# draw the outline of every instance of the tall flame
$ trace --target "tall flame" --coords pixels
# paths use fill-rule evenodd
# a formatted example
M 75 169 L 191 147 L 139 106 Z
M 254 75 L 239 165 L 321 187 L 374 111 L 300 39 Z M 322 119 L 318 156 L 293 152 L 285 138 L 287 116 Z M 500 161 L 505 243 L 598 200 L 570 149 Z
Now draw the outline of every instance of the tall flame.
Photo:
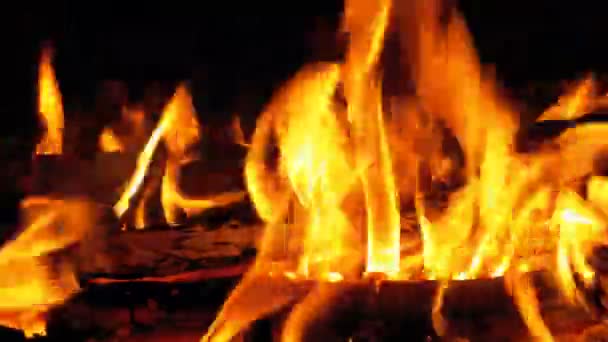
M 519 126 L 518 115 L 503 97 L 495 79 L 482 68 L 463 17 L 440 0 L 389 1 L 348 0 L 345 5 L 344 25 L 351 37 L 344 64 L 319 63 L 302 68 L 273 98 L 259 118 L 250 144 L 246 142 L 237 116 L 232 123 L 235 142 L 249 148 L 245 166 L 246 189 L 266 228 L 255 264 L 230 296 L 203 340 L 228 341 L 253 321 L 299 299 L 283 326 L 283 341 L 300 341 L 307 326 L 340 295 L 341 287 L 332 283 L 368 278 L 374 281 L 435 279 L 439 285 L 432 309 L 432 321 L 438 335 L 448 332 L 450 323 L 441 316 L 444 296 L 456 280 L 503 277 L 530 332 L 536 339 L 552 341 L 528 270 L 544 269 L 552 273 L 563 295 L 574 305 L 584 300 L 579 291 L 592 286 L 597 276 L 589 259 L 597 247 L 607 244 L 608 201 L 603 194 L 608 182 L 605 177 L 584 178 L 597 167 L 597 155 L 606 150 L 607 125 L 573 126 L 535 154 L 518 154 L 513 147 Z M 35 277 L 30 283 L 16 276 L 0 283 L 0 320 L 31 333 L 43 329 L 39 313 L 69 297 L 77 289 L 69 266 L 54 277 L 44 256 L 83 238 L 85 223 L 79 203 L 46 201 L 26 230 L 0 250 L 0 268 L 24 270 Z M 151 194 L 144 181 L 153 158 L 164 156 L 165 167 L 161 185 L 161 201 L 167 223 L 178 223 L 181 212 L 187 215 L 244 199 L 244 192 L 230 192 L 206 198 L 189 198 L 179 190 L 181 166 L 196 157 L 192 151 L 200 138 L 201 127 L 186 86 L 179 86 L 138 157 L 136 168 L 113 210 L 122 217 L 137 194 L 143 191 L 143 199 L 137 208 L 136 226 L 145 227 L 145 199 Z M 51 50 L 45 50 L 41 58 L 39 80 L 40 113 L 47 129 L 35 152 L 39 154 L 62 154 L 63 114 L 60 95 L 51 63 Z M 398 25 L 405 69 L 415 91 L 386 102 L 379 66 L 385 36 L 391 23 Z M 560 119 L 574 122 L 599 105 L 594 79 L 590 76 L 541 115 L 539 121 Z M 108 127 L 99 138 L 102 151 L 123 152 L 130 144 Z M 403 201 L 413 200 L 418 226 L 401 234 Z M 449 181 L 455 190 L 442 199 L 437 199 L 437 185 Z M 134 127 L 142 127 L 143 111 L 129 112 Z M 297 280 L 315 280 L 312 291 L 299 290 Z M 51 230 L 59 220 L 70 230 L 66 236 Z M 579 195 L 573 184 L 584 179 L 586 196 Z M 57 278 L 68 287 L 54 287 Z M 156 153 L 163 143 L 166 153 Z M 36 205 L 26 202 L 28 212 Z
M 346 28 L 351 34 L 350 48 L 347 54 L 347 62 L 343 71 L 345 95 L 348 102 L 348 119 L 352 126 L 355 148 L 355 158 L 360 175 L 367 208 L 367 254 L 366 271 L 370 273 L 381 273 L 387 275 L 396 275 L 399 271 L 399 259 L 400 221 L 397 203 L 397 193 L 392 172 L 393 166 L 385 131 L 380 90 L 374 72 L 383 43 L 384 35 L 388 22 L 391 5 L 390 1 L 356 1 L 347 1 L 345 11 L 345 20 Z

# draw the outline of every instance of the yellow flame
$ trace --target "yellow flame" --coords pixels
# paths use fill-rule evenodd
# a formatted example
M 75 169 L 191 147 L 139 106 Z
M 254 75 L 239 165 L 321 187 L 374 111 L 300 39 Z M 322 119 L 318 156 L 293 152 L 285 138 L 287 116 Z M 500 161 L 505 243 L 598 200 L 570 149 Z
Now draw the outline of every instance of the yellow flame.
M 47 255 L 82 240 L 89 228 L 93 227 L 93 214 L 91 206 L 87 203 L 80 201 L 44 200 L 40 201 L 24 202 L 23 210 L 24 216 L 29 223 L 19 235 L 0 249 L 0 269 L 4 275 L 0 283 L 0 324 L 23 330 L 27 337 L 45 333 L 45 314 L 51 307 L 61 304 L 79 290 L 72 266 L 64 261 L 58 265 L 51 263 Z
M 352 37 L 347 55 L 347 62 L 343 71 L 345 94 L 348 104 L 347 116 L 352 125 L 355 149 L 355 158 L 362 182 L 367 211 L 367 254 L 366 271 L 370 273 L 380 273 L 393 276 L 399 272 L 399 255 L 400 221 L 397 203 L 397 193 L 392 172 L 393 165 L 385 131 L 380 91 L 377 79 L 373 72 L 383 45 L 384 35 L 390 15 L 391 1 L 368 2 L 356 0 L 346 2 L 345 11 L 345 24 Z
M 546 120 L 575 119 L 581 115 L 586 113 L 593 109 L 596 96 L 596 84 L 594 79 L 590 76 L 581 81 L 571 90 L 559 98 L 558 103 L 548 109 L 539 116 L 538 120 L 541 121 Z
M 62 98 L 56 78 L 52 63 L 52 57 L 53 51 L 49 48 L 43 50 L 40 61 L 38 76 L 38 107 L 39 114 L 45 128 L 41 140 L 36 147 L 36 154 L 62 154 L 63 148 L 64 112 L 63 111 Z
M 305 67 L 281 88 L 257 121 L 245 167 L 247 189 L 258 214 L 267 226 L 256 263 L 225 304 L 203 341 L 230 339 L 260 315 L 271 312 L 290 300 L 254 303 L 246 299 L 263 295 L 255 287 L 269 278 L 284 281 L 286 291 L 303 278 L 312 278 L 322 287 L 330 283 L 361 279 L 365 273 L 375 279 L 397 278 L 410 280 L 435 279 L 441 284 L 433 305 L 432 320 L 439 335 L 445 332 L 446 323 L 440 315 L 443 296 L 450 281 L 503 276 L 532 337 L 551 342 L 552 336 L 541 315 L 541 306 L 527 272 L 542 269 L 554 274 L 565 297 L 578 304 L 580 287 L 591 286 L 595 274 L 588 260 L 595 247 L 608 243 L 604 178 L 592 177 L 588 184 L 588 201 L 575 194 L 571 185 L 593 171 L 597 154 L 606 149 L 605 138 L 607 125 L 590 125 L 570 129 L 554 140 L 554 144 L 538 153 L 523 155 L 513 150 L 514 137 L 518 129 L 518 115 L 502 96 L 496 81 L 481 66 L 462 15 L 455 11 L 445 11 L 440 0 L 426 0 L 397 2 L 352 0 L 345 4 L 345 25 L 351 38 L 344 65 L 324 64 Z M 377 66 L 390 18 L 398 18 L 404 63 L 415 87 L 415 96 L 387 100 L 383 94 Z M 314 290 L 293 308 L 283 332 L 283 340 L 299 340 L 307 326 L 330 303 Z M 592 78 L 580 85 L 573 96 L 560 99 L 559 115 L 549 109 L 540 119 L 572 119 L 596 105 Z M 400 201 L 412 198 L 419 228 L 401 234 Z M 443 199 L 438 199 L 437 183 L 452 182 L 456 189 Z M 368 248 L 364 257 L 356 253 L 363 244 Z M 447 140 L 448 132 L 456 141 Z M 579 276 L 583 284 L 574 281 Z
M 180 88 L 167 106 L 166 111 L 175 117 L 171 125 L 164 134 L 164 141 L 168 150 L 165 172 L 162 179 L 161 192 L 161 199 L 166 221 L 170 224 L 178 223 L 178 212 L 182 210 L 188 215 L 192 215 L 214 207 L 225 206 L 243 199 L 245 195 L 242 191 L 229 192 L 203 198 L 190 198 L 182 194 L 178 184 L 180 173 L 180 168 L 183 163 L 192 159 L 189 149 L 200 140 L 200 128 L 192 102 L 192 98 L 185 88 Z

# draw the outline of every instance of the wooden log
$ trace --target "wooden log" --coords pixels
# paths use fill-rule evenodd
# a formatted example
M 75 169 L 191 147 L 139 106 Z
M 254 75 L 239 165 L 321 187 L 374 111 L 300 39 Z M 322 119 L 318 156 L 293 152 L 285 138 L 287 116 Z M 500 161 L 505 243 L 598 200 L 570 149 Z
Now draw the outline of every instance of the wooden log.
M 261 225 L 234 225 L 234 223 L 227 223 L 221 227 L 210 229 L 202 226 L 174 227 L 154 230 L 122 231 L 113 232 L 107 236 L 107 241 L 102 249 L 91 250 L 88 259 L 81 254 L 78 260 L 97 260 L 103 256 L 104 263 L 84 262 L 80 263 L 78 268 L 82 279 L 86 281 L 95 278 L 122 279 L 129 279 L 133 280 L 148 277 L 165 277 L 165 281 L 172 281 L 168 277 L 191 272 L 198 272 L 204 270 L 221 269 L 225 267 L 235 267 L 251 260 L 256 253 L 256 248 L 263 229 Z M 238 272 L 244 272 L 245 265 Z M 80 253 L 87 253 L 87 250 L 81 250 Z
M 142 338 L 153 341 L 156 336 L 180 336 L 179 331 L 184 329 L 196 340 L 202 335 L 238 279 L 232 277 L 191 282 L 117 282 L 102 284 L 89 284 L 84 291 L 49 313 L 48 337 L 37 339 L 41 341 L 63 340 L 68 336 L 79 339 Z M 379 285 L 368 281 L 347 281 L 320 285 L 312 281 L 293 281 L 282 278 L 259 277 L 260 284 L 271 289 L 278 287 L 294 287 L 289 291 L 301 300 L 289 303 L 271 316 L 261 318 L 238 338 L 242 341 L 278 341 L 286 319 L 297 303 L 308 300 L 315 309 L 304 325 L 303 341 L 343 341 L 351 337 L 353 341 L 369 340 L 380 341 L 406 340 L 421 341 L 436 340 L 427 310 L 436 286 L 435 282 L 385 282 Z M 467 317 L 448 314 L 450 329 L 447 340 L 465 337 L 472 341 L 519 341 L 528 339 L 527 332 L 518 315 L 506 310 L 497 301 L 494 309 L 487 311 L 495 297 L 490 294 L 500 292 L 501 284 L 500 279 L 463 281 L 453 286 L 458 298 L 477 296 L 487 302 L 478 307 L 471 307 Z M 606 331 L 597 327 L 597 321 L 590 320 L 584 313 L 565 306 L 550 306 L 545 308 L 544 317 L 559 341 L 595 341 L 581 338 L 606 337 Z M 462 308 L 472 302 L 466 301 L 450 304 L 448 299 L 445 305 L 458 305 Z
M 359 282 L 345 282 L 328 285 L 340 287 L 339 294 L 328 298 L 321 310 L 314 311 L 315 317 L 307 317 L 310 321 L 304 328 L 306 341 L 324 340 L 329 341 L 340 341 L 355 336 L 368 335 L 368 339 L 381 341 L 402 340 L 424 340 L 435 335 L 431 318 L 431 311 L 438 284 L 433 281 L 407 282 L 394 281 L 385 281 L 377 285 Z M 503 278 L 460 281 L 453 281 L 445 294 L 442 313 L 448 324 L 448 338 L 468 338 L 472 341 L 499 340 L 514 341 L 528 338 L 528 332 L 503 285 Z M 557 297 L 553 286 L 543 274 L 539 274 L 535 279 L 543 294 L 541 298 L 541 308 L 545 319 L 554 333 L 558 335 L 573 334 L 578 335 L 585 329 L 597 323 L 584 311 L 567 305 Z M 278 313 L 262 319 L 270 322 L 256 322 L 245 334 L 245 340 L 251 340 L 249 336 L 280 336 L 282 332 L 260 331 L 266 329 L 281 329 L 287 313 L 294 309 L 293 303 Z M 318 287 L 309 282 L 312 292 Z
M 181 336 L 188 336 L 191 341 L 199 340 L 205 329 L 212 321 L 227 295 L 238 281 L 238 277 L 230 277 L 196 282 L 175 283 L 157 282 L 124 282 L 100 285 L 92 284 L 84 288 L 82 292 L 48 313 L 47 337 L 36 339 L 40 341 L 89 340 L 126 340 L 131 339 L 160 341 L 159 336 L 166 338 Z

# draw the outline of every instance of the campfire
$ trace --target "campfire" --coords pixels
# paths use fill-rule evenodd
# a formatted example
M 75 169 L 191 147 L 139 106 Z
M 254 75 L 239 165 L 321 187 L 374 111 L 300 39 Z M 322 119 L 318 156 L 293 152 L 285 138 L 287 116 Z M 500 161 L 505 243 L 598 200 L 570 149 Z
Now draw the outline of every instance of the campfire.
M 502 284 L 533 338 L 552 340 L 552 331 L 543 319 L 542 294 L 553 283 L 567 303 L 598 311 L 604 308 L 589 300 L 589 293 L 600 290 L 599 256 L 606 237 L 605 211 L 600 194 L 605 178 L 593 170 L 604 144 L 591 142 L 604 129 L 604 125 L 574 125 L 576 119 L 593 110 L 600 101 L 593 91 L 593 80 L 588 80 L 541 115 L 537 125 L 549 124 L 551 120 L 564 120 L 569 128 L 533 151 L 520 152 L 515 138 L 523 129 L 518 123 L 518 115 L 501 95 L 496 83 L 480 66 L 463 18 L 454 9 L 445 10 L 438 1 L 370 2 L 346 1 L 344 25 L 351 36 L 344 63 L 306 66 L 278 92 L 259 119 L 246 162 L 245 175 L 250 196 L 266 228 L 255 264 L 226 302 L 203 341 L 228 341 L 262 318 L 283 312 L 278 335 L 282 341 L 309 340 L 346 340 L 356 337 L 352 322 L 371 316 L 374 321 L 394 322 L 394 312 L 413 312 L 410 320 L 428 314 L 436 336 L 455 337 L 458 330 L 446 316 L 449 311 L 469 310 L 471 316 L 487 308 L 497 297 L 488 297 L 468 306 L 455 300 L 482 283 Z M 383 98 L 378 64 L 389 24 L 396 19 L 399 23 L 402 49 L 416 90 L 412 95 L 396 99 Z M 447 153 L 442 125 L 456 137 L 460 151 Z M 268 147 L 275 140 L 280 153 L 275 166 L 269 163 Z M 440 184 L 455 189 L 442 199 Z M 544 281 L 533 280 L 542 271 Z M 420 288 L 432 286 L 431 293 Z M 500 305 L 494 311 L 508 310 Z
M 604 136 L 608 130 L 600 111 L 607 106 L 592 76 L 582 81 L 530 124 L 520 122 L 520 116 L 488 69 L 481 67 L 463 16 L 438 0 L 394 1 L 349 0 L 345 2 L 344 25 L 350 41 L 343 61 L 307 64 L 277 91 L 259 117 L 253 135 L 247 140 L 236 115 L 231 126 L 232 144 L 246 150 L 243 174 L 246 190 L 223 189 L 212 194 L 193 194 L 188 184 L 212 186 L 203 175 L 187 180 L 185 169 L 203 163 L 198 152 L 204 124 L 198 121 L 187 84 L 178 86 L 156 123 L 138 103 L 122 107 L 122 119 L 105 127 L 98 137 L 98 154 L 94 161 L 74 160 L 70 155 L 61 95 L 53 69 L 52 50 L 44 50 L 39 65 L 39 112 L 45 131 L 35 150 L 33 193 L 22 202 L 23 229 L 0 248 L 0 267 L 5 275 L 0 284 L 0 324 L 23 331 L 27 337 L 44 335 L 52 313 L 68 305 L 77 296 L 103 287 L 153 283 L 188 283 L 200 285 L 212 278 L 228 278 L 244 274 L 202 337 L 202 341 L 265 340 L 296 341 L 428 340 L 563 340 L 605 338 L 608 334 L 599 324 L 608 309 L 604 295 L 608 234 L 608 182 Z M 117 264 L 128 262 L 110 250 L 119 242 L 141 256 L 156 253 L 147 239 L 181 241 L 187 233 L 190 245 L 170 250 L 180 258 L 204 259 L 208 255 L 192 246 L 213 245 L 214 233 L 201 228 L 206 214 L 239 206 L 252 206 L 259 220 L 235 231 L 230 238 L 256 251 L 254 262 L 215 268 L 155 265 L 160 274 L 118 278 Z M 382 61 L 386 37 L 398 35 L 400 57 L 411 92 L 390 97 L 383 92 L 386 78 L 395 76 Z

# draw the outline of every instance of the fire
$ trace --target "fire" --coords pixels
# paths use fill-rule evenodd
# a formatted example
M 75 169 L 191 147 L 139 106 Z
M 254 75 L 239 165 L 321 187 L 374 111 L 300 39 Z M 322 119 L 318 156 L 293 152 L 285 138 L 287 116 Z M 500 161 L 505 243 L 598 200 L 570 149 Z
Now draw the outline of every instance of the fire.
M 7 242 L 0 250 L 0 268 L 4 276 L 0 284 L 0 324 L 22 330 L 28 336 L 45 333 L 45 312 L 52 307 L 63 303 L 79 290 L 79 288 L 71 262 L 64 260 L 59 263 L 48 256 L 84 239 L 89 228 L 94 226 L 94 210 L 90 203 L 79 200 L 58 200 L 29 198 L 22 203 L 23 213 L 27 225 L 14 240 Z
M 246 141 L 244 133 L 242 129 L 240 117 L 238 115 L 234 115 L 231 124 L 231 130 L 234 142 L 239 145 L 246 147 L 249 147 L 249 145 Z
M 111 128 L 106 127 L 102 132 L 100 137 L 99 144 L 100 150 L 107 152 L 119 152 L 124 151 L 124 146 L 120 140 L 115 134 Z
M 181 165 L 195 158 L 192 149 L 200 139 L 200 125 L 197 118 L 188 89 L 182 85 L 176 91 L 173 97 L 166 106 L 158 123 L 138 157 L 136 168 L 119 199 L 114 206 L 114 210 L 117 216 L 121 217 L 131 205 L 131 201 L 139 191 L 143 191 L 143 196 L 136 208 L 136 218 L 135 227 L 140 228 L 145 227 L 145 205 L 153 190 L 152 184 L 144 181 L 150 165 L 157 152 L 158 147 L 163 143 L 166 148 L 165 169 L 161 184 L 161 200 L 165 218 L 168 224 L 178 224 L 179 211 L 183 211 L 188 215 L 192 215 L 214 207 L 227 205 L 243 199 L 245 194 L 241 191 L 224 193 L 206 198 L 188 198 L 179 190 L 178 183 Z M 141 136 L 144 125 L 144 113 L 140 111 L 125 111 L 124 121 L 129 122 L 134 136 Z M 104 151 L 112 151 L 112 145 L 103 143 L 114 136 L 109 128 L 105 128 L 108 135 L 101 134 L 100 139 L 100 145 Z
M 49 47 L 43 50 L 40 61 L 38 76 L 38 96 L 39 100 L 38 109 L 45 128 L 44 133 L 36 148 L 36 154 L 61 154 L 63 150 L 63 140 L 64 118 L 62 100 L 61 95 L 52 64 L 52 59 L 53 51 Z
M 377 63 L 389 17 L 391 5 L 390 1 L 383 1 L 367 3 L 363 1 L 355 1 L 346 7 L 345 14 L 346 29 L 351 33 L 351 43 L 347 55 L 347 61 L 342 72 L 346 99 L 349 103 L 347 107 L 347 116 L 352 128 L 355 164 L 359 172 L 358 178 L 362 185 L 367 213 L 367 249 L 366 272 L 383 274 L 394 277 L 399 271 L 399 252 L 400 224 L 394 176 L 392 172 L 392 159 L 386 136 L 380 92 L 378 80 L 372 69 Z
M 588 260 L 594 247 L 607 243 L 606 201 L 602 191 L 606 186 L 606 179 L 596 176 L 587 182 L 587 199 L 577 194 L 572 182 L 592 172 L 595 155 L 603 149 L 606 125 L 572 127 L 556 139 L 553 145 L 531 155 L 516 152 L 514 138 L 519 129 L 518 115 L 502 95 L 496 81 L 480 65 L 463 17 L 456 10 L 446 11 L 437 0 L 401 2 L 351 0 L 345 5 L 345 27 L 350 33 L 350 44 L 344 64 L 318 64 L 305 67 L 275 95 L 257 122 L 246 163 L 245 174 L 249 193 L 258 214 L 268 224 L 256 263 L 231 295 L 202 341 L 228 341 L 255 320 L 303 296 L 286 320 L 282 338 L 286 341 L 299 340 L 308 324 L 334 299 L 341 282 L 406 280 L 434 279 L 440 283 L 433 310 L 433 322 L 439 335 L 450 326 L 441 316 L 442 297 L 454 282 L 471 279 L 503 277 L 533 337 L 550 342 L 552 334 L 543 321 L 536 292 L 527 272 L 542 269 L 552 273 L 566 298 L 577 304 L 580 287 L 574 280 L 580 276 L 588 287 L 596 275 Z M 391 18 L 399 18 L 401 45 L 416 91 L 385 108 L 378 68 L 384 37 Z M 593 78 L 589 78 L 542 115 L 538 121 L 553 119 L 576 120 L 598 104 Z M 443 203 L 432 196 L 435 183 L 447 181 L 455 173 L 464 178 Z M 414 200 L 418 229 L 402 231 L 404 208 L 399 204 L 410 197 Z M 456 138 L 465 160 L 460 166 L 455 153 L 445 152 L 442 126 Z M 314 279 L 314 289 L 303 295 L 291 287 Z M 341 95 L 346 99 L 346 107 L 335 99 Z
M 98 143 L 100 151 L 107 152 L 127 152 L 141 147 L 142 143 L 146 141 L 150 135 L 149 126 L 150 126 L 143 108 L 137 105 L 126 106 L 121 109 L 121 119 L 115 126 L 109 125 L 105 127 L 99 137 Z
M 596 248 L 607 244 L 608 202 L 604 195 L 608 178 L 592 174 L 599 154 L 605 151 L 606 125 L 582 125 L 582 116 L 601 105 L 594 79 L 590 76 L 543 113 L 537 121 L 564 120 L 572 124 L 566 131 L 534 153 L 520 153 L 515 150 L 515 137 L 521 128 L 518 115 L 501 92 L 496 81 L 480 64 L 464 19 L 456 10 L 443 8 L 440 0 L 422 0 L 405 2 L 350 0 L 345 5 L 344 26 L 351 36 L 344 63 L 320 63 L 306 66 L 277 92 L 259 118 L 251 142 L 246 142 L 238 116 L 233 117 L 232 132 L 236 143 L 249 148 L 244 168 L 248 194 L 266 228 L 255 263 L 225 303 L 203 341 L 229 341 L 255 320 L 295 302 L 283 328 L 283 341 L 300 341 L 309 325 L 341 296 L 347 284 L 373 284 L 378 289 L 384 282 L 434 280 L 438 285 L 430 315 L 437 334 L 442 335 L 451 329 L 442 314 L 443 299 L 454 283 L 474 279 L 502 278 L 532 336 L 545 341 L 554 340 L 544 320 L 530 271 L 543 270 L 552 274 L 564 298 L 572 304 L 585 304 L 580 292 L 593 286 L 598 276 L 589 261 Z M 210 208 L 225 205 L 244 199 L 243 192 L 230 192 L 206 198 L 189 198 L 179 189 L 181 166 L 196 159 L 195 149 L 202 132 L 188 87 L 179 85 L 153 130 L 147 131 L 145 111 L 139 108 L 123 108 L 123 119 L 128 133 L 108 125 L 98 139 L 101 152 L 138 152 L 135 170 L 113 208 L 118 218 L 135 209 L 135 227 L 146 227 L 145 205 L 158 186 L 166 223 L 178 224 L 181 214 L 192 215 Z M 23 203 L 28 225 L 17 237 L 0 248 L 0 267 L 8 276 L 0 284 L 0 323 L 24 330 L 29 335 L 44 332 L 44 313 L 79 290 L 70 264 L 51 265 L 49 255 L 83 240 L 94 216 L 89 203 L 79 200 L 30 199 Z M 39 111 L 47 129 L 36 149 L 36 154 L 62 154 L 63 124 L 61 97 L 51 62 L 51 50 L 43 51 L 39 75 Z M 385 38 L 396 21 L 406 69 L 415 90 L 386 105 L 379 68 Z M 164 162 L 162 179 L 147 181 L 153 160 Z M 449 182 L 452 189 L 446 198 L 438 199 L 436 186 Z M 406 227 L 406 215 L 416 217 L 416 227 Z
M 575 119 L 579 114 L 591 111 L 597 99 L 596 89 L 596 85 L 592 76 L 590 76 L 581 81 L 567 93 L 559 99 L 557 104 L 549 108 L 540 116 L 538 120 L 548 120 L 571 119 Z
M 73 261 L 69 258 L 61 256 L 61 252 L 68 247 L 92 239 L 88 235 L 96 220 L 96 209 L 89 201 L 81 199 L 58 199 L 42 197 L 28 197 L 22 203 L 22 214 L 25 226 L 15 238 L 0 246 L 0 269 L 4 276 L 0 283 L 0 324 L 22 330 L 28 337 L 45 334 L 46 324 L 45 314 L 53 307 L 63 303 L 80 290 Z M 244 199 L 244 192 L 232 192 L 201 199 L 187 197 L 181 194 L 177 185 L 181 164 L 194 158 L 191 148 L 198 142 L 200 129 L 188 90 L 181 85 L 167 106 L 155 129 L 148 137 L 145 113 L 138 106 L 123 108 L 122 123 L 128 127 L 125 133 L 110 126 L 105 128 L 99 138 L 100 151 L 126 153 L 141 144 L 142 139 L 147 141 L 139 155 L 135 172 L 126 184 L 126 189 L 114 207 L 116 214 L 121 217 L 129 208 L 132 197 L 143 188 L 144 195 L 136 210 L 136 225 L 143 228 L 146 223 L 143 213 L 150 186 L 145 181 L 146 174 L 159 145 L 164 142 L 167 152 L 165 171 L 162 181 L 162 203 L 168 223 L 176 223 L 176 212 L 182 210 L 191 215 L 212 207 L 229 204 Z M 60 93 L 51 63 L 51 50 L 47 49 L 42 54 L 39 76 L 39 92 L 40 114 L 45 123 L 46 131 L 36 150 L 36 154 L 62 154 L 63 133 L 63 113 Z

